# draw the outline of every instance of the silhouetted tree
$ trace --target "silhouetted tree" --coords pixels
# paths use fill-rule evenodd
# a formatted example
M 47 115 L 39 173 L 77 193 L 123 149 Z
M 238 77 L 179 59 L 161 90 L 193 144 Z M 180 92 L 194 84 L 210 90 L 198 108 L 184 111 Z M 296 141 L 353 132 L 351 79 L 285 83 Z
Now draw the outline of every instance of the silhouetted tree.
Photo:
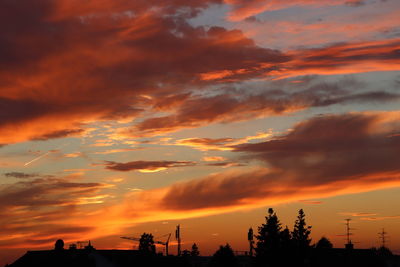
M 210 262 L 210 266 L 215 267 L 225 267 L 229 266 L 230 267 L 234 267 L 239 266 L 238 263 L 237 258 L 236 258 L 232 249 L 228 243 L 224 246 L 221 245 L 219 249 L 215 252 Z
M 332 251 L 333 246 L 331 242 L 325 237 L 321 237 L 320 239 L 315 246 L 315 250 L 313 250 L 311 254 L 312 254 L 311 258 L 313 263 L 312 266 L 319 266 L 330 267 L 334 266 L 335 267 L 344 265 L 337 260 L 341 257 L 337 255 L 333 256 L 335 255 Z
M 182 257 L 189 257 L 191 255 L 191 251 L 185 249 L 185 250 L 182 251 L 181 254 Z
M 293 256 L 294 251 L 294 247 L 291 233 L 287 226 L 280 233 L 280 245 L 278 253 L 279 257 L 279 264 L 275 265 L 282 266 L 289 266 L 291 267 L 296 265 Z
M 55 243 L 55 248 L 53 248 L 57 251 L 65 250 L 64 249 L 64 241 L 62 239 L 58 239 Z
M 291 250 L 292 246 L 292 237 L 290 231 L 287 226 L 286 226 L 284 230 L 280 232 L 281 245 L 281 249 L 286 251 Z
M 275 265 L 278 260 L 281 243 L 281 224 L 276 214 L 272 208 L 268 208 L 268 216 L 266 216 L 266 223 L 258 228 L 258 234 L 256 237 L 258 241 L 256 248 L 256 255 L 259 262 L 265 263 L 269 262 L 271 265 Z
M 305 219 L 305 214 L 302 208 L 301 210 L 300 208 L 297 218 L 295 222 L 294 229 L 292 233 L 292 238 L 294 246 L 297 256 L 297 260 L 300 264 L 304 264 L 305 260 L 308 256 L 310 245 L 311 240 L 309 236 L 311 232 L 311 226 L 307 226 Z
M 196 244 L 195 242 L 192 246 L 191 253 L 190 251 L 191 256 L 199 256 L 200 253 L 197 245 Z
M 292 233 L 292 238 L 296 246 L 301 249 L 305 249 L 310 247 L 310 244 L 311 240 L 309 236 L 311 232 L 311 226 L 307 226 L 305 220 L 305 214 L 302 208 L 301 210 L 300 208 L 298 216 L 295 222 L 294 229 Z
M 325 237 L 321 237 L 321 239 L 317 242 L 316 247 L 318 249 L 329 249 L 333 248 L 333 246 L 329 239 L 328 239 Z
M 146 254 L 155 254 L 155 247 L 154 243 L 153 236 L 152 234 L 143 233 L 139 241 L 139 251 Z

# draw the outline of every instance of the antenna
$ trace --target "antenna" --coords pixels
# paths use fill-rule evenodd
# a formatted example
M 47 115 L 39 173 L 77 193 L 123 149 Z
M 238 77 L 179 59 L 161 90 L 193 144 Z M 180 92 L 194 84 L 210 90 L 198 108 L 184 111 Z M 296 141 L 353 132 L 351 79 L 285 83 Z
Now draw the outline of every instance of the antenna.
M 351 244 L 350 235 L 351 235 L 350 230 L 351 230 L 350 227 L 350 223 L 351 219 L 349 218 L 344 220 L 346 220 L 346 232 L 347 240 L 347 244 Z
M 354 246 L 350 238 L 351 235 L 353 235 L 350 231 L 354 229 L 350 228 L 350 223 L 351 219 L 350 218 L 346 218 L 348 219 L 345 219 L 346 223 L 346 231 L 347 243 L 345 244 L 345 248 L 348 249 L 353 249 L 354 247 Z
M 181 256 L 181 245 L 180 230 L 180 225 L 177 225 L 176 228 L 175 235 L 176 239 L 178 242 L 178 248 L 177 246 L 178 252 L 178 256 Z
M 385 247 L 386 242 L 386 238 L 387 232 L 385 232 L 384 228 L 382 228 L 382 232 L 378 233 L 380 240 L 381 238 L 382 243 L 382 247 Z

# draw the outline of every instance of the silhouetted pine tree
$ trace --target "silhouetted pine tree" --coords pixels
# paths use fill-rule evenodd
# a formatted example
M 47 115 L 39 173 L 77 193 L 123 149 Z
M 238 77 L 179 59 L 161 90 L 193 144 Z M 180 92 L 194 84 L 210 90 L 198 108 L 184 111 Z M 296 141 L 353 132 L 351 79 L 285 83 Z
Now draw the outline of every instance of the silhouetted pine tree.
M 197 245 L 196 244 L 195 242 L 192 246 L 191 253 L 190 252 L 191 256 L 199 256 L 200 253 Z
M 309 255 L 309 253 L 311 239 L 309 236 L 311 232 L 311 226 L 307 226 L 306 222 L 305 221 L 305 214 L 302 208 L 301 210 L 300 208 L 298 216 L 295 222 L 294 229 L 292 233 L 292 238 L 297 257 L 296 257 L 300 264 L 304 264 L 306 258 L 307 259 Z
M 258 228 L 258 234 L 256 237 L 258 241 L 256 248 L 256 254 L 258 261 L 264 263 L 268 263 L 272 266 L 276 265 L 277 261 L 278 261 L 281 243 L 281 224 L 276 214 L 272 208 L 268 208 L 268 215 L 269 216 L 265 217 L 267 222 Z
M 279 266 L 291 266 L 289 267 L 295 266 L 296 262 L 295 262 L 293 257 L 294 253 L 294 247 L 291 233 L 287 226 L 286 226 L 284 230 L 280 232 L 280 252 L 279 250 L 280 261 Z
M 287 226 L 286 226 L 284 230 L 280 232 L 281 244 L 281 249 L 287 251 L 291 250 L 293 246 L 292 243 L 292 237 L 290 231 Z
M 310 244 L 311 240 L 309 236 L 311 232 L 311 226 L 307 226 L 305 220 L 305 214 L 303 210 L 304 209 L 299 209 L 299 214 L 296 221 L 295 222 L 294 229 L 292 233 L 292 237 L 295 244 L 298 248 L 306 248 L 310 247 Z

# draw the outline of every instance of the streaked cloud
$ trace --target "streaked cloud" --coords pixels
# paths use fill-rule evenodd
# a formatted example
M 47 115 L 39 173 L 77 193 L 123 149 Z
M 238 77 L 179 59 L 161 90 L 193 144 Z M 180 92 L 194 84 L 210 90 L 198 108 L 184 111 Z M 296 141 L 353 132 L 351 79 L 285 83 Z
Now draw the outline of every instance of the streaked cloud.
M 203 151 L 210 150 L 220 150 L 222 151 L 227 150 L 231 150 L 233 149 L 226 146 L 234 141 L 234 139 L 232 138 L 219 138 L 215 139 L 207 138 L 189 138 L 185 139 L 177 140 L 175 144 L 183 146 L 187 146 L 195 148 Z
M 110 161 L 105 162 L 106 169 L 118 171 L 128 171 L 151 172 L 156 172 L 168 169 L 168 168 L 193 166 L 197 163 L 190 161 L 134 161 L 123 163 L 114 162 Z
M 342 0 L 225 0 L 225 2 L 231 5 L 233 9 L 229 15 L 229 19 L 236 21 L 245 19 L 252 16 L 259 14 L 266 11 L 271 11 L 284 9 L 292 7 L 301 6 L 320 7 L 340 5 L 357 6 L 364 4 L 362 0 L 348 0 L 350 1 Z
M 393 219 L 400 219 L 400 215 L 396 215 L 394 216 L 385 216 L 369 217 L 364 217 L 360 218 L 360 220 L 369 221 L 379 221 Z
M 204 161 L 209 162 L 218 161 L 222 161 L 226 160 L 226 158 L 219 156 L 206 156 L 201 159 Z
M 101 154 L 103 155 L 117 153 L 128 152 L 140 150 L 142 148 L 121 148 L 117 149 L 113 149 L 102 151 L 98 151 L 92 153 L 94 154 Z
M 316 205 L 323 204 L 323 201 L 313 200 L 299 200 L 300 203 L 302 203 L 310 205 Z
M 7 177 L 17 178 L 19 179 L 34 178 L 40 175 L 33 173 L 14 172 L 8 172 L 10 173 L 5 173 L 4 176 Z

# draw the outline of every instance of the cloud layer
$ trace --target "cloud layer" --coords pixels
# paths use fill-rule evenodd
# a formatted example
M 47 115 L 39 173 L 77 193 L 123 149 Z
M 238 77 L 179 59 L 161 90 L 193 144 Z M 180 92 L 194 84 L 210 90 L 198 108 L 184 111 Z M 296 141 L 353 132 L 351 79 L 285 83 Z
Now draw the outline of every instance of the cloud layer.
M 4 111 L 0 117 L 0 145 L 30 140 L 44 140 L 85 134 L 85 126 L 96 121 L 108 120 L 127 121 L 141 117 L 144 111 L 176 111 L 175 115 L 149 118 L 134 125 L 134 135 L 159 133 L 204 125 L 209 123 L 231 121 L 233 113 L 240 114 L 239 119 L 243 120 L 251 118 L 256 114 L 263 116 L 295 111 L 308 107 L 306 103 L 299 102 L 292 99 L 276 99 L 274 95 L 250 96 L 240 99 L 226 95 L 206 96 L 190 96 L 216 84 L 228 84 L 264 77 L 281 78 L 307 74 L 324 74 L 347 73 L 386 70 L 398 70 L 399 52 L 399 43 L 398 39 L 361 43 L 339 44 L 322 48 L 291 51 L 279 51 L 256 45 L 254 41 L 235 29 L 229 30 L 219 26 L 204 27 L 191 25 L 188 21 L 212 4 L 222 4 L 222 1 L 150 1 L 103 1 L 101 7 L 93 1 L 78 4 L 74 1 L 42 1 L 37 6 L 25 1 L 17 3 L 10 1 L 2 1 L 0 8 L 7 11 L 1 16 L 2 45 L 0 49 L 1 65 L 7 67 L 0 70 L 0 108 Z M 328 4 L 320 1 L 252 1 L 248 2 L 228 1 L 239 14 L 248 14 L 242 10 L 261 5 L 270 8 L 274 6 Z
M 390 114 L 367 114 L 359 113 L 339 115 L 329 115 L 314 118 L 296 125 L 290 133 L 272 140 L 260 143 L 238 145 L 234 150 L 242 153 L 244 157 L 261 160 L 265 163 L 265 168 L 252 171 L 223 173 L 204 178 L 177 184 L 170 187 L 162 201 L 166 207 L 173 210 L 210 209 L 217 207 L 223 207 L 227 208 L 236 206 L 257 204 L 261 201 L 286 201 L 290 199 L 302 199 L 312 196 L 316 197 L 333 193 L 372 190 L 386 186 L 398 185 L 400 181 L 400 170 L 396 160 L 400 147 L 399 130 L 399 113 L 395 112 Z

